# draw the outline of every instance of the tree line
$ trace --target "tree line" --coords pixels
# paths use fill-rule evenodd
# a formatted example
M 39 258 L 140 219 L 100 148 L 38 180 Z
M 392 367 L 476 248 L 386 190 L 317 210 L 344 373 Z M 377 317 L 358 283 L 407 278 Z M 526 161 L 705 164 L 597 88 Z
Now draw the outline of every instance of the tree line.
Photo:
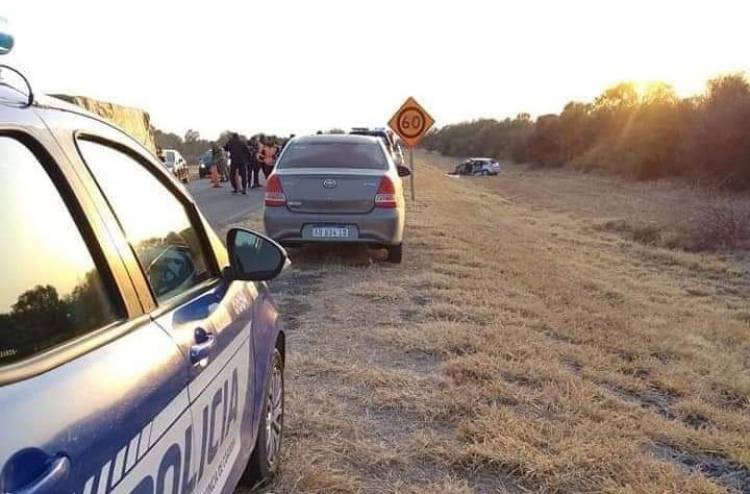
M 424 147 L 451 156 L 485 156 L 548 167 L 567 166 L 583 170 L 602 169 L 644 180 L 670 176 L 683 176 L 707 185 L 741 189 L 750 189 L 750 84 L 745 74 L 727 74 L 708 80 L 704 94 L 686 98 L 679 98 L 670 84 L 652 83 L 642 88 L 631 82 L 621 83 L 607 89 L 591 102 L 569 102 L 561 113 L 543 115 L 533 120 L 526 112 L 505 120 L 483 119 L 446 126 L 429 134 L 424 141 Z

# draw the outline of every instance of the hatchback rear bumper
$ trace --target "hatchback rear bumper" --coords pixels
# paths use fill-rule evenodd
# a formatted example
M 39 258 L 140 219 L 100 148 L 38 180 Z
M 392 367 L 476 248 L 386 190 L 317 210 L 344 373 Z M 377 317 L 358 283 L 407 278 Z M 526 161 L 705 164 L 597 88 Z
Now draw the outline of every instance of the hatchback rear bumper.
M 338 243 L 360 243 L 391 246 L 401 244 L 403 239 L 403 235 L 405 214 L 403 208 L 374 208 L 370 213 L 356 214 L 325 214 L 292 212 L 285 207 L 265 207 L 263 219 L 266 234 L 273 239 L 283 244 L 323 243 L 327 242 Z M 312 238 L 311 233 L 311 225 L 342 225 L 355 226 L 357 234 L 354 238 Z

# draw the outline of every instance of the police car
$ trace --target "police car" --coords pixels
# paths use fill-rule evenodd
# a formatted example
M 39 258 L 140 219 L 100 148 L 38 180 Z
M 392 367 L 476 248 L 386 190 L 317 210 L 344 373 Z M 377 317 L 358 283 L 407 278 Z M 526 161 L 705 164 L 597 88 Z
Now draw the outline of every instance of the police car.
M 238 484 L 252 484 L 270 477 L 278 468 L 284 413 L 284 378 L 285 335 L 266 282 L 278 275 L 287 262 L 286 252 L 275 242 L 251 230 L 230 229 L 225 247 L 182 186 L 147 149 L 113 125 L 77 107 L 49 98 L 34 98 L 31 93 L 0 82 L 0 210 L 4 253 L 0 264 L 0 493 L 77 494 L 231 493 Z M 0 81 L 12 70 L 4 66 L 0 68 Z

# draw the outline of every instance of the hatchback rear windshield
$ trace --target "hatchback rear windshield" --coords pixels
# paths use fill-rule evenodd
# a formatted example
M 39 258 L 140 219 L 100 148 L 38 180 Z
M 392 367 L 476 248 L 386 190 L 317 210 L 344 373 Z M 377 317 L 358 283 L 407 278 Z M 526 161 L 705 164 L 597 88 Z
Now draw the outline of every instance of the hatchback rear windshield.
M 387 169 L 387 162 L 381 147 L 373 143 L 320 142 L 316 143 L 293 143 L 284 153 L 277 168 L 340 168 L 373 169 L 383 170 Z

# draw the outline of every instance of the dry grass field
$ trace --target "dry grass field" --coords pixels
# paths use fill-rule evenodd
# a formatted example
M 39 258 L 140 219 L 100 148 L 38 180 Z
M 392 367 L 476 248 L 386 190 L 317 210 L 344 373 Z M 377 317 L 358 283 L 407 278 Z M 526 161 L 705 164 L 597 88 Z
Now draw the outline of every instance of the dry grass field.
M 677 212 L 686 219 L 708 199 L 678 185 L 626 183 L 613 178 L 513 168 L 496 177 L 478 179 L 448 178 L 443 172 L 450 162 L 434 155 L 419 155 L 417 203 L 409 205 L 404 264 L 396 267 L 362 249 L 303 248 L 292 252 L 293 267 L 273 283 L 288 331 L 286 433 L 281 474 L 264 492 L 362 493 L 499 493 L 503 492 L 750 493 L 750 276 L 744 254 L 700 254 L 665 248 L 663 238 L 681 229 L 658 226 L 659 242 L 644 242 L 631 235 L 634 228 L 614 228 L 610 225 L 668 225 Z M 258 227 L 257 215 L 246 224 Z

